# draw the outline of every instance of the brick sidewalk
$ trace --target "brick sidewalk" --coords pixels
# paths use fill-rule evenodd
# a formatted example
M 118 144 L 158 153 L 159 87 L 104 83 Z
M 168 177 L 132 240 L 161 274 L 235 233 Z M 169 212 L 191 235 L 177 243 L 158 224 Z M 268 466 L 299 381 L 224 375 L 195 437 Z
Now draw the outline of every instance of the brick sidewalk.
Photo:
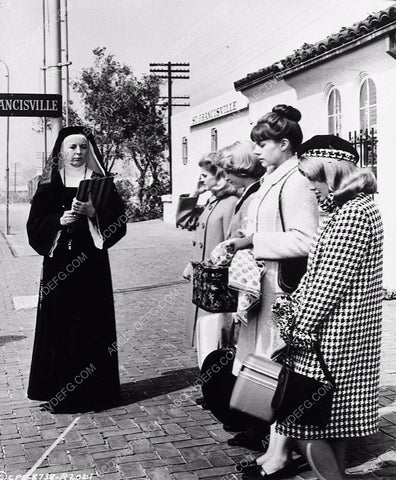
M 25 399 L 35 322 L 35 309 L 14 310 L 14 298 L 36 295 L 42 259 L 28 248 L 23 233 L 27 206 L 11 210 L 12 235 L 7 240 L 21 256 L 13 256 L 4 236 L 0 236 L 1 287 L 0 310 L 2 321 L 0 327 L 0 383 L 0 430 L 1 438 L 0 469 L 9 475 L 26 474 L 59 438 L 58 443 L 35 470 L 34 474 L 65 473 L 108 480 L 129 479 L 175 480 L 206 479 L 237 480 L 233 465 L 251 453 L 246 449 L 227 447 L 226 440 L 231 437 L 211 415 L 194 403 L 200 391 L 190 388 L 198 378 L 195 351 L 186 347 L 183 334 L 185 312 L 188 300 L 188 287 L 181 279 L 180 273 L 189 256 L 189 242 L 191 235 L 157 221 L 128 225 L 128 235 L 110 253 L 112 266 L 118 331 L 122 400 L 117 408 L 100 412 L 91 412 L 80 415 L 54 415 L 40 411 L 39 403 Z M 381 426 L 379 434 L 355 442 L 348 459 L 354 479 L 396 478 L 396 338 L 394 325 L 396 302 L 384 302 L 384 350 L 381 380 Z M 311 471 L 306 471 L 293 478 L 315 479 Z

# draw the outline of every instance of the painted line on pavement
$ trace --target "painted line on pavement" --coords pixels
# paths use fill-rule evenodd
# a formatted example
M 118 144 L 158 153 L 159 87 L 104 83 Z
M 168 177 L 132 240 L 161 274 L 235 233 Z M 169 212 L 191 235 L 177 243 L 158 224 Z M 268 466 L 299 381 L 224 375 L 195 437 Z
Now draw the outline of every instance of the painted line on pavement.
M 136 291 L 147 290 L 166 287 L 176 285 L 186 284 L 190 283 L 188 281 L 183 279 L 184 280 L 178 280 L 164 283 L 160 283 L 151 285 L 146 285 L 131 287 L 114 289 L 113 293 L 118 294 L 127 293 Z
M 66 429 L 55 441 L 43 454 L 26 474 L 22 476 L 21 480 L 28 480 L 30 475 L 32 475 L 34 472 L 51 452 L 63 439 L 79 420 L 82 417 L 76 417 L 73 421 Z

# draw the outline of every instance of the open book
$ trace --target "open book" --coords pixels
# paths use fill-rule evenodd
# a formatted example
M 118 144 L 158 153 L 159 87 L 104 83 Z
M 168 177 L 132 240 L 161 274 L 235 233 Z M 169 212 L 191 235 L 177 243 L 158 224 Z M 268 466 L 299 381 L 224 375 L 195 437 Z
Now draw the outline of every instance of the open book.
M 92 202 L 95 208 L 100 207 L 107 203 L 109 195 L 113 189 L 113 185 L 114 177 L 100 177 L 102 178 L 97 178 L 82 180 L 79 185 L 76 197 L 78 201 L 87 202 L 89 198 L 89 193 L 91 196 Z

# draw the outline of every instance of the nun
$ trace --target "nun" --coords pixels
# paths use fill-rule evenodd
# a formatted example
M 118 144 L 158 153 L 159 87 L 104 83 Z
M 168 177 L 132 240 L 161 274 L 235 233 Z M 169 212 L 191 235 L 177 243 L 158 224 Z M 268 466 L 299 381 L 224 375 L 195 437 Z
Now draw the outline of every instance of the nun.
M 112 182 L 109 192 L 100 204 L 95 204 L 90 195 L 86 201 L 77 200 L 76 195 L 81 181 L 106 176 L 102 158 L 91 132 L 85 127 L 67 127 L 60 131 L 53 150 L 33 199 L 27 225 L 29 243 L 38 254 L 44 256 L 40 282 L 36 324 L 28 391 L 28 398 L 46 402 L 43 406 L 53 412 L 75 412 L 102 409 L 114 405 L 119 396 L 120 390 L 114 305 L 111 274 L 107 250 L 126 234 L 126 218 L 123 204 Z

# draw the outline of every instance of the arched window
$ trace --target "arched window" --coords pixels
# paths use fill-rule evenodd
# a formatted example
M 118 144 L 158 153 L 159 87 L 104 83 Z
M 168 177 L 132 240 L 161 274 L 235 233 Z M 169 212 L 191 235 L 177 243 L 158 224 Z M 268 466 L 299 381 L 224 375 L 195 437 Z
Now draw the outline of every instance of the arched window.
M 183 165 L 186 165 L 188 162 L 188 142 L 187 137 L 182 137 L 182 159 Z
M 216 128 L 212 128 L 211 131 L 211 151 L 217 151 L 218 147 L 218 135 L 217 130 Z
M 334 86 L 330 91 L 328 98 L 328 130 L 329 134 L 341 135 L 342 131 L 342 125 L 341 120 L 342 116 L 341 109 L 341 97 L 339 91 Z
M 361 86 L 360 93 L 360 129 L 364 131 L 368 128 L 369 132 L 373 128 L 376 132 L 377 126 L 377 104 L 376 87 L 374 82 L 371 78 L 366 78 L 363 82 Z

